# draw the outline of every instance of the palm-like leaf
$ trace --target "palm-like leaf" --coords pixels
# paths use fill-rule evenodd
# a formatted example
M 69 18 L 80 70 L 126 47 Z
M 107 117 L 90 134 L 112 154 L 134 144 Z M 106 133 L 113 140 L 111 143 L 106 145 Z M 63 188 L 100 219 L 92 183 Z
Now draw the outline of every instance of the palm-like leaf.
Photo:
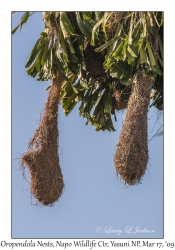
M 28 74 L 34 77 L 38 74 L 38 80 L 47 80 L 53 78 L 58 70 L 64 71 L 64 82 L 62 86 L 61 95 L 62 104 L 66 115 L 70 113 L 78 102 L 80 102 L 80 114 L 87 119 L 86 125 L 89 122 L 96 126 L 96 130 L 115 130 L 113 126 L 111 116 L 116 119 L 114 109 L 112 106 L 113 95 L 116 90 L 123 91 L 126 85 L 131 87 L 133 75 L 140 69 L 144 69 L 147 75 L 155 79 L 154 89 L 156 94 L 151 97 L 153 101 L 152 105 L 161 111 L 163 107 L 163 36 L 162 28 L 163 22 L 163 13 L 159 12 L 123 12 L 119 14 L 120 18 L 115 20 L 115 12 L 45 12 L 43 17 L 46 28 L 36 43 L 26 64 Z M 98 68 L 97 64 L 91 66 L 94 62 L 95 58 L 102 58 L 101 63 L 103 70 L 102 75 L 95 75 L 89 70 L 92 68 Z M 32 13 L 25 11 L 20 23 L 12 32 L 13 33 L 26 22 Z M 130 94 L 125 94 L 125 102 L 129 99 Z M 88 55 L 92 55 L 92 60 L 88 61 Z M 95 63 L 99 63 L 97 59 Z

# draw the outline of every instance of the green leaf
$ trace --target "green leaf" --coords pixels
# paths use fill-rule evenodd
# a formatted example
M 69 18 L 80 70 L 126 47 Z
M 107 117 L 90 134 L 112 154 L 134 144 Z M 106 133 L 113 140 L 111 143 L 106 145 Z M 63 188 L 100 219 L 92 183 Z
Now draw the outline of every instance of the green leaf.
M 124 73 L 120 79 L 120 83 L 123 85 L 128 85 L 130 79 L 132 75 L 133 69 L 134 68 L 130 65 L 127 65 L 126 71 Z
M 127 37 L 124 41 L 122 52 L 123 57 L 122 60 L 124 61 L 126 58 L 126 53 L 128 42 L 128 41 Z
M 156 70 L 157 74 L 161 76 L 163 73 L 160 68 L 158 62 L 156 60 Z
M 107 113 L 111 114 L 112 106 L 112 101 L 113 97 L 112 96 L 113 92 L 113 88 L 112 83 L 109 83 L 108 94 L 107 93 L 107 98 L 105 103 L 104 112 L 108 112 Z
M 89 41 L 91 37 L 91 33 L 86 26 L 82 20 L 80 14 L 80 12 L 75 12 L 77 23 L 79 28 L 83 35 L 89 39 Z
M 66 14 L 65 12 L 60 12 L 60 16 L 62 23 L 62 29 L 64 26 L 64 28 L 68 34 L 70 34 L 74 33 L 74 29 L 72 25 L 69 20 L 69 19 Z
M 39 46 L 41 39 L 41 37 L 40 37 L 35 44 L 30 55 L 28 60 L 27 61 L 26 65 L 25 66 L 26 68 L 30 67 L 30 66 L 33 62 L 35 60 L 40 48 Z
M 72 87 L 72 85 L 75 81 L 76 77 L 74 74 L 72 75 L 71 76 L 68 80 L 65 87 L 65 91 L 68 92 L 69 92 Z
M 162 42 L 158 33 L 158 42 L 161 54 L 162 60 L 163 58 L 163 47 Z
M 58 32 L 58 37 L 60 41 L 61 48 L 60 49 L 62 50 L 63 54 L 64 62 L 67 63 L 68 59 L 67 51 L 65 43 L 65 40 L 63 35 L 61 31 Z
M 119 37 L 117 37 L 119 36 L 115 37 L 106 43 L 99 47 L 93 50 L 96 52 L 99 52 L 105 49 L 116 41 L 117 41 Z
M 71 53 L 76 54 L 73 46 L 71 41 L 70 37 L 66 37 L 68 38 L 66 39 Z
M 43 37 L 47 37 L 49 35 L 45 32 L 41 32 L 40 35 Z
M 96 103 L 98 104 L 95 106 L 95 109 L 92 115 L 93 119 L 95 123 L 98 123 L 98 120 L 100 115 L 102 111 L 102 102 L 100 102 L 101 97 L 102 99 L 102 94 L 100 97 L 99 96 Z
M 30 16 L 34 13 L 30 14 L 30 12 L 25 12 L 23 16 L 21 17 L 21 21 L 19 25 L 17 25 L 12 31 L 12 33 L 13 35 L 20 26 L 20 31 L 22 29 L 22 25 L 27 22 L 27 21 L 29 17 Z
M 71 102 L 66 111 L 65 112 L 66 116 L 68 116 L 73 109 L 77 103 L 78 102 Z
M 25 12 L 25 13 L 21 18 L 21 25 L 20 29 L 21 29 L 23 24 L 26 23 L 30 15 L 30 12 Z
M 79 112 L 83 115 L 85 115 L 85 117 L 90 117 L 90 113 L 93 107 L 93 103 L 91 102 L 87 102 L 84 107 L 82 111 Z
M 134 52 L 130 47 L 129 44 L 127 50 L 131 56 L 136 58 L 137 56 Z
M 28 75 L 32 75 L 30 76 L 35 77 L 36 76 L 38 72 L 34 64 L 32 67 L 27 70 Z
M 120 56 L 120 55 L 122 52 L 124 42 L 122 40 L 121 42 L 117 48 L 112 54 L 113 57 L 116 58 L 119 56 Z
M 107 16 L 109 16 L 109 13 L 107 12 L 105 12 L 104 16 L 98 21 L 97 22 L 94 26 L 92 30 L 92 34 L 91 43 L 92 46 L 95 46 L 95 33 L 98 27 L 103 23 L 104 23 L 105 19 L 106 21 Z
M 75 93 L 78 94 L 79 92 L 80 82 L 78 80 L 78 83 L 74 84 L 72 87 Z
M 49 40 L 47 40 L 45 46 L 42 57 L 41 64 L 44 65 L 48 57 L 49 53 L 47 52 L 49 52 L 48 48 L 49 44 Z
M 20 26 L 20 24 L 16 26 L 12 31 L 12 36 Z
M 140 49 L 140 62 L 141 64 L 146 63 L 147 63 L 147 57 L 146 52 L 143 47 Z
M 159 55 L 157 55 L 157 58 L 161 66 L 163 67 L 163 60 L 161 59 Z
M 87 20 L 91 20 L 92 18 L 92 12 L 82 12 L 82 15 L 83 19 Z
M 148 53 L 150 61 L 152 67 L 155 67 L 156 65 L 156 61 L 153 53 L 150 45 L 148 40 L 147 38 L 147 43 Z
M 55 65 L 58 71 L 59 68 L 60 71 L 64 71 L 64 65 L 62 61 L 60 61 L 56 54 L 55 48 L 54 50 L 54 55 Z
M 87 80 L 83 78 L 81 79 L 80 80 L 80 84 L 86 89 L 88 89 L 89 88 L 87 82 Z
M 128 68 L 128 63 L 125 61 L 120 61 L 116 63 L 112 68 L 110 73 L 112 77 L 115 77 L 119 79 L 122 79 L 123 74 L 124 75 Z
M 102 131 L 104 126 L 105 128 L 106 122 L 104 115 L 100 113 L 98 121 L 98 124 L 102 125 L 101 126 Z
M 61 30 L 64 38 L 65 40 L 68 36 L 69 38 L 69 34 L 66 30 L 64 26 L 64 24 L 62 20 L 60 20 L 60 24 Z M 60 19 L 61 19 L 61 18 L 60 17 Z
M 69 102 L 75 101 L 73 100 L 77 97 L 77 93 L 74 92 L 69 98 L 68 101 L 69 99 Z

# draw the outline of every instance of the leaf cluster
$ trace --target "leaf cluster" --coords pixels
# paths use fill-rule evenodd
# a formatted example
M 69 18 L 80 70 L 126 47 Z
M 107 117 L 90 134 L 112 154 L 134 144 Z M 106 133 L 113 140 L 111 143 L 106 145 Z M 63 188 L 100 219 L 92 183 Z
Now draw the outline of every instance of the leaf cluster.
M 28 75 L 34 77 L 38 76 L 37 81 L 46 81 L 54 78 L 58 70 L 64 72 L 64 78 L 61 91 L 61 96 L 62 104 L 65 114 L 68 115 L 79 102 L 80 104 L 79 110 L 81 115 L 87 119 L 86 124 L 90 123 L 95 126 L 97 131 L 102 130 L 115 131 L 112 121 L 112 114 L 116 120 L 115 110 L 113 106 L 114 91 L 119 90 L 123 93 L 127 86 L 131 91 L 133 75 L 141 68 L 144 69 L 147 75 L 155 79 L 154 91 L 151 97 L 153 99 L 152 106 L 154 106 L 159 110 L 163 109 L 163 12 L 125 12 L 119 13 L 118 18 L 115 12 L 46 12 L 42 15 L 45 26 L 45 30 L 41 33 L 39 38 L 33 48 L 26 65 Z M 20 24 L 11 32 L 13 33 L 26 22 L 31 12 L 26 12 L 22 18 Z M 99 63 L 104 68 L 100 75 L 92 73 L 89 69 L 89 63 L 97 71 Z M 90 54 L 93 60 L 88 62 L 86 51 L 87 46 L 89 46 L 88 54 Z M 126 101 L 128 101 L 130 94 L 127 93 L 121 97 Z

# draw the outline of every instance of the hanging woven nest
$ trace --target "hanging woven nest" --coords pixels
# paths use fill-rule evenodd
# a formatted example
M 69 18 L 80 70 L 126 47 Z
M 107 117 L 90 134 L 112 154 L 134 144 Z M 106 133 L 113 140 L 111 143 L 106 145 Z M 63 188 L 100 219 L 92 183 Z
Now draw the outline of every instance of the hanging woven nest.
M 107 20 L 106 27 L 106 33 L 108 34 L 108 38 L 110 39 L 113 38 L 117 29 L 119 21 L 120 21 L 123 15 L 123 12 L 113 12 L 109 19 Z
M 48 97 L 40 123 L 33 136 L 29 143 L 29 148 L 27 152 L 23 155 L 21 159 L 21 163 L 23 167 L 27 166 L 30 172 L 30 187 L 31 193 L 40 204 L 44 205 L 50 205 L 59 199 L 62 193 L 64 186 L 63 177 L 60 166 L 59 162 L 58 149 L 58 128 L 57 124 L 58 112 L 58 106 L 60 95 L 60 89 L 63 75 L 60 73 L 58 73 L 57 77 L 53 80 Z
M 95 47 L 90 45 L 90 43 L 86 40 L 84 40 L 84 46 L 83 55 L 86 62 L 86 69 L 93 77 L 97 77 L 102 76 L 106 74 L 104 68 L 103 69 L 103 64 L 105 60 L 104 56 L 99 53 L 98 53 L 94 51 Z
M 145 172 L 148 160 L 147 130 L 147 117 L 148 107 L 150 99 L 150 94 L 153 84 L 153 80 L 146 76 L 143 71 L 138 71 L 136 78 L 136 82 L 133 86 L 132 92 L 129 100 L 126 115 L 124 122 L 115 154 L 114 159 L 114 164 L 118 174 L 120 174 L 120 177 L 129 185 L 133 185 L 140 182 L 141 178 Z

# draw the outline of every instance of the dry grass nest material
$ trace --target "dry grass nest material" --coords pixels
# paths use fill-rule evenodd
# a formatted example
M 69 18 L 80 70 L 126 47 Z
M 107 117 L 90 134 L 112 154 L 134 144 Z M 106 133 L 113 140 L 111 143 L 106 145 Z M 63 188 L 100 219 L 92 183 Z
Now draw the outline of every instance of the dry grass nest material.
M 89 42 L 85 39 L 84 42 L 84 50 L 83 52 L 86 63 L 86 69 L 93 77 L 97 77 L 102 76 L 105 74 L 106 75 L 105 71 L 103 67 L 103 65 L 105 58 L 101 54 L 94 51 L 95 47 L 91 46 Z
M 21 163 L 24 169 L 27 166 L 30 172 L 30 187 L 31 193 L 40 204 L 45 205 L 50 205 L 59 199 L 62 193 L 64 186 L 63 176 L 61 170 L 59 162 L 58 149 L 58 125 L 57 127 L 58 106 L 60 95 L 60 89 L 63 75 L 59 72 L 57 76 L 53 81 L 42 116 L 40 123 L 33 136 L 29 143 L 28 152 L 24 153 L 21 159 Z
M 150 99 L 150 94 L 153 84 L 153 80 L 146 76 L 143 71 L 139 71 L 136 76 L 136 81 L 133 85 L 132 93 L 128 102 L 127 111 L 124 123 L 119 139 L 119 143 L 118 143 L 114 158 L 114 164 L 116 169 L 120 176 L 125 182 L 130 185 L 138 184 L 145 172 L 147 166 L 148 158 L 147 130 L 147 119 L 148 107 Z

